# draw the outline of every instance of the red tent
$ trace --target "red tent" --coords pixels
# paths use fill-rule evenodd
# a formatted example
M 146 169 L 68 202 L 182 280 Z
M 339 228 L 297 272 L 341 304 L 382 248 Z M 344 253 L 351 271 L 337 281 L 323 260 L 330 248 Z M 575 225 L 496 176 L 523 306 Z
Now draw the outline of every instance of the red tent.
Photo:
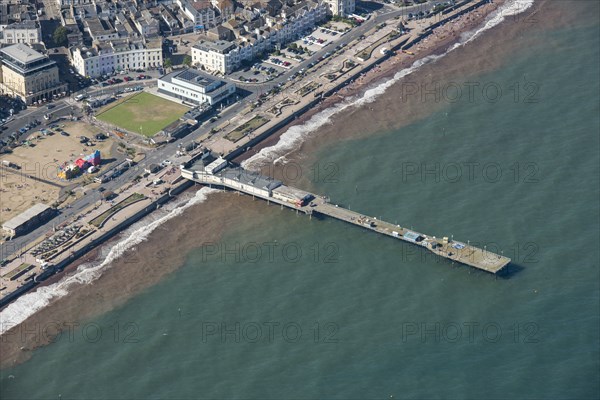
M 85 169 L 87 166 L 87 162 L 81 158 L 80 158 L 76 160 L 75 163 L 80 169 Z

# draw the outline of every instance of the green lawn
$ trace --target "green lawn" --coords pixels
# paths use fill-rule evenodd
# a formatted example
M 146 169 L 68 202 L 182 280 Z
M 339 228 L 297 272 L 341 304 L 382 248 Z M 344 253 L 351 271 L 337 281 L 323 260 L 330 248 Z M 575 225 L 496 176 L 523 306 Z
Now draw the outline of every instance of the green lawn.
M 128 131 L 138 133 L 148 137 L 152 137 L 158 132 L 173 122 L 179 119 L 189 108 L 182 105 L 148 93 L 143 92 L 126 98 L 121 101 L 102 110 L 96 116 L 97 119 L 113 124 Z

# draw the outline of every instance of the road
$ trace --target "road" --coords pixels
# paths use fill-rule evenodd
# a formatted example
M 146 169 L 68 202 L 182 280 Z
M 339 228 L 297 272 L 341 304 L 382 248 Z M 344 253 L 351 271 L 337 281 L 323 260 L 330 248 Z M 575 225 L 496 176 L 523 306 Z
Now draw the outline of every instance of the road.
M 341 44 L 347 44 L 358 38 L 376 25 L 389 20 L 395 21 L 396 16 L 405 16 L 409 13 L 416 12 L 430 8 L 444 1 L 432 1 L 424 4 L 400 8 L 391 11 L 389 5 L 381 9 L 386 12 L 374 15 L 360 26 L 355 28 L 336 41 L 324 47 L 302 62 L 295 68 L 287 71 L 282 75 L 267 83 L 256 84 L 236 83 L 238 87 L 252 92 L 244 101 L 237 103 L 220 113 L 221 118 L 214 122 L 207 122 L 184 138 L 178 141 L 163 146 L 148 153 L 145 159 L 125 172 L 120 176 L 102 185 L 107 190 L 114 190 L 129 182 L 138 175 L 143 175 L 145 167 L 151 164 L 160 164 L 163 160 L 173 158 L 179 148 L 178 144 L 185 146 L 212 129 L 223 121 L 231 119 L 242 111 L 249 103 L 257 100 L 259 93 L 267 92 L 280 83 L 284 82 L 298 70 L 304 68 Z M 4 259 L 46 233 L 56 226 L 103 198 L 98 190 L 86 190 L 85 195 L 73 202 L 69 208 L 63 208 L 57 217 L 27 234 L 18 237 L 0 246 L 0 259 Z M 35 119 L 45 122 L 42 116 L 49 110 L 44 106 L 37 109 L 27 110 L 22 112 L 12 121 L 7 124 L 8 128 L 1 136 L 7 135 Z M 73 111 L 72 100 L 63 99 L 53 102 L 56 106 L 52 111 L 54 117 L 68 115 Z M 116 86 L 99 89 L 85 89 L 73 94 L 86 93 L 93 96 L 109 90 L 116 90 L 123 87 L 140 85 L 140 81 L 133 81 Z M 151 81 L 141 81 L 146 83 Z

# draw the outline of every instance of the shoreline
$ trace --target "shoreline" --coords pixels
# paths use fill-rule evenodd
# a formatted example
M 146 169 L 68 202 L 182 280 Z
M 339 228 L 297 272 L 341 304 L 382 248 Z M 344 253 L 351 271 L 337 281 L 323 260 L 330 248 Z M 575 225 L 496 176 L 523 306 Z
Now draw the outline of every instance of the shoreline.
M 497 0 L 492 3 L 485 4 L 451 21 L 447 24 L 437 28 L 423 41 L 410 48 L 414 55 L 409 57 L 399 49 L 394 55 L 378 63 L 366 72 L 361 74 L 359 78 L 337 89 L 332 95 L 321 100 L 317 106 L 299 115 L 291 122 L 282 127 L 254 146 L 249 150 L 233 158 L 234 162 L 241 163 L 259 154 L 262 149 L 271 147 L 277 143 L 282 135 L 292 127 L 304 124 L 317 114 L 350 98 L 361 96 L 375 84 L 379 84 L 394 77 L 397 72 L 410 67 L 417 61 L 432 56 L 444 54 L 449 48 L 460 40 L 462 34 L 470 31 L 481 25 L 489 16 L 509 0 Z M 286 152 L 296 151 L 293 149 Z
M 270 135 L 250 150 L 233 159 L 237 162 L 241 162 L 255 155 L 262 149 L 273 146 L 289 128 L 305 123 L 316 114 L 343 101 L 347 98 L 359 95 L 368 89 L 371 84 L 389 78 L 401 69 L 409 67 L 417 60 L 445 51 L 460 38 L 461 33 L 468 31 L 481 24 L 492 12 L 506 2 L 498 1 L 483 6 L 454 20 L 446 26 L 437 30 L 427 39 L 412 49 L 416 54 L 412 57 L 406 57 L 401 53 L 391 57 L 380 63 L 351 84 L 338 90 L 329 97 L 322 100 L 318 106 L 305 112 L 286 125 Z M 91 250 L 84 255 L 67 266 L 64 270 L 65 274 L 56 275 L 41 283 L 36 287 L 41 287 L 56 283 L 75 271 L 79 266 L 98 257 L 102 246 L 112 246 L 121 237 L 123 230 L 98 247 Z M 37 318 L 46 310 L 53 307 L 55 303 L 71 301 L 71 292 L 69 295 L 56 299 L 51 300 L 51 304 L 39 310 L 26 320 Z M 114 274 L 115 267 L 107 268 L 98 280 L 94 281 L 94 285 L 108 274 Z M 44 343 L 36 343 L 27 347 L 27 351 L 51 342 L 51 340 Z M 8 330 L 7 335 L 18 329 L 20 324 Z M 85 291 L 87 285 L 80 285 L 77 291 Z M 173 262 L 172 270 L 179 268 L 180 264 Z M 8 364 L 7 357 L 3 357 L 2 364 Z M 451 35 L 444 36 L 440 33 L 451 31 Z M 471 18 L 473 13 L 480 13 L 476 18 Z M 9 354 L 19 351 L 18 346 Z M 19 362 L 21 357 L 16 356 L 15 362 Z M 117 259 L 112 263 L 117 264 L 122 260 Z M 8 346 L 7 342 L 3 342 L 2 347 Z M 286 152 L 294 152 L 299 149 L 293 149 Z M 7 354 L 7 349 L 3 348 L 3 353 Z M 2 368 L 8 365 L 1 365 Z M 167 221 L 166 226 L 171 221 Z

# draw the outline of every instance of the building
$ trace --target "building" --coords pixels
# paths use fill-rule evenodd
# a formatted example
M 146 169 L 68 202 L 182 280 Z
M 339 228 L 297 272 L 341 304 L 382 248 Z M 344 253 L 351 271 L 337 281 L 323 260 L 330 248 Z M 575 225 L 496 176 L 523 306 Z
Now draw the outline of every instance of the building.
M 166 95 L 177 99 L 189 104 L 198 105 L 205 103 L 213 105 L 235 93 L 236 89 L 234 84 L 215 79 L 192 69 L 188 69 L 181 71 L 176 71 L 159 78 L 158 83 L 158 91 Z
M 94 1 L 90 0 L 57 0 L 57 4 L 59 8 L 64 7 L 66 7 L 85 4 L 90 4 Z
M 2 227 L 9 235 L 13 237 L 27 232 L 50 220 L 55 214 L 55 209 L 49 206 L 39 203 L 29 209 L 8 221 L 3 224 Z
M 83 46 L 72 49 L 72 63 L 79 74 L 83 76 L 96 77 L 116 71 L 155 68 L 162 67 L 163 62 L 162 51 L 162 42 L 160 38 L 148 40 L 138 40 L 134 41 L 127 39 L 120 39 L 102 43 L 97 43 L 91 48 Z
M 300 3 L 292 8 L 288 7 L 281 11 L 281 17 L 265 17 L 266 25 L 262 25 L 263 19 L 259 18 L 251 23 L 242 23 L 236 20 L 230 20 L 223 24 L 223 29 L 208 32 L 207 37 L 221 38 L 229 34 L 228 30 L 236 37 L 235 41 L 219 40 L 215 41 L 201 40 L 192 47 L 191 54 L 193 64 L 206 70 L 227 74 L 233 72 L 241 65 L 242 61 L 251 61 L 260 55 L 271 51 L 278 45 L 282 45 L 299 38 L 303 34 L 313 29 L 315 25 L 327 18 L 327 4 L 307 0 Z
M 235 43 L 227 41 L 221 41 L 213 42 L 201 40 L 191 48 L 192 64 L 201 66 L 207 70 L 219 72 L 226 74 L 232 72 L 237 67 L 239 60 L 236 49 L 238 48 Z
M 141 36 L 146 37 L 154 37 L 160 35 L 160 28 L 158 20 L 154 19 L 150 12 L 147 10 L 142 10 L 140 18 L 136 18 L 133 22 L 138 30 Z
M 86 30 L 89 34 L 93 41 L 106 41 L 114 39 L 118 39 L 118 34 L 116 30 L 109 22 L 98 18 L 93 19 L 87 19 L 83 22 Z
M 216 15 L 209 0 L 176 0 L 175 2 L 180 8 L 183 13 L 193 22 L 194 30 L 201 30 L 206 29 L 214 25 L 216 21 Z
M 59 75 L 58 68 L 55 62 L 50 60 L 47 55 L 42 54 L 32 49 L 24 44 L 20 43 L 0 49 L 0 92 L 7 95 L 20 98 L 25 104 L 29 105 L 35 102 L 39 102 L 66 94 L 67 88 L 67 84 L 63 83 L 59 80 Z
M 3 28 L 2 32 L 0 32 L 0 43 L 8 45 L 20 43 L 31 44 L 42 42 L 40 25 L 35 21 L 23 21 L 10 24 Z
M 330 11 L 333 15 L 339 16 L 346 17 L 355 12 L 355 0 L 324 0 L 328 3 Z

